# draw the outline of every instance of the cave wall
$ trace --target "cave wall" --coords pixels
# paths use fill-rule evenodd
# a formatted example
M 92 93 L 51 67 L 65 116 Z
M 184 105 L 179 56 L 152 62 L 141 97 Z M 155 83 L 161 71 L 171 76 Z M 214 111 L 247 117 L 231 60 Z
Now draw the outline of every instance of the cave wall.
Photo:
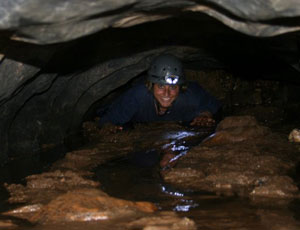
M 30 50 L 24 50 L 24 55 L 29 59 L 20 57 L 13 65 L 9 56 L 2 59 L 1 67 L 9 66 L 9 68 L 0 68 L 1 76 L 10 76 L 10 80 L 15 88 L 2 97 L 2 105 L 0 109 L 2 115 L 1 130 L 2 158 L 31 155 L 44 149 L 64 143 L 64 139 L 69 136 L 78 133 L 85 114 L 94 103 L 111 92 L 147 70 L 150 62 L 155 55 L 164 52 L 172 53 L 183 59 L 197 52 L 197 48 L 178 46 L 164 46 L 149 44 L 138 49 L 135 41 L 128 43 L 124 42 L 116 48 L 115 44 L 121 41 L 117 39 L 110 46 L 98 39 L 101 35 L 77 41 L 72 44 L 45 47 L 31 46 L 38 51 L 45 51 L 47 58 L 35 54 L 42 59 L 33 63 Z M 10 43 L 10 47 L 7 51 L 11 57 L 17 56 L 13 47 L 23 45 L 19 43 Z M 8 86 L 2 85 L 3 89 Z
M 167 52 L 172 53 L 181 58 L 190 70 L 195 72 L 198 79 L 207 79 L 202 84 L 208 88 L 227 105 L 227 111 L 232 112 L 241 95 L 253 93 L 255 100 L 255 83 L 242 80 L 238 85 L 236 78 L 249 79 L 263 79 L 276 82 L 271 86 L 284 82 L 299 84 L 299 54 L 298 47 L 299 36 L 297 32 L 285 35 L 288 31 L 298 31 L 299 8 L 295 7 L 292 0 L 281 3 L 269 1 L 262 4 L 258 1 L 250 1 L 239 5 L 234 1 L 207 1 L 202 4 L 192 1 L 175 1 L 171 3 L 156 1 L 92 1 L 88 3 L 64 1 L 53 1 L 44 5 L 34 0 L 22 1 L 0 1 L 0 81 L 0 112 L 1 116 L 0 127 L 0 158 L 2 162 L 8 158 L 30 155 L 46 148 L 64 143 L 65 138 L 79 132 L 81 124 L 88 110 L 108 94 L 146 71 L 152 58 L 160 53 Z M 211 70 L 221 70 L 224 74 L 218 75 L 219 81 L 209 74 Z M 286 88 L 282 95 L 286 102 L 289 98 Z M 203 77 L 198 71 L 206 71 L 207 78 Z M 233 92 L 234 84 L 240 90 Z M 248 99 L 248 105 L 253 105 L 252 99 Z M 221 86 L 216 87 L 218 82 L 222 82 Z M 269 37 L 280 34 L 284 34 L 276 37 Z
M 121 28 L 128 27 L 142 23 L 180 16 L 187 14 L 192 15 L 201 20 L 203 14 L 208 15 L 220 21 L 230 28 L 252 36 L 272 36 L 300 30 L 299 22 L 300 8 L 297 0 L 287 0 L 283 1 L 271 0 L 251 0 L 247 1 L 231 0 L 208 0 L 204 1 L 186 0 L 167 1 L 157 0 L 92 0 L 83 2 L 79 0 L 54 0 L 50 1 L 30 0 L 2 0 L 0 3 L 0 30 L 9 30 L 9 38 L 39 44 L 51 44 L 61 42 L 68 41 L 98 32 L 109 27 Z

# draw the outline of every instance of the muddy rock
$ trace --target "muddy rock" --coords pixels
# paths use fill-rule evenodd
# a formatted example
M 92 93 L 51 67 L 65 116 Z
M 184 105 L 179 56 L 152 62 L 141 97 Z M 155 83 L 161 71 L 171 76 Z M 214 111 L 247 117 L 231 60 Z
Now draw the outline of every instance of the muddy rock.
M 57 225 L 66 226 L 76 226 L 84 229 L 85 225 L 92 224 L 97 229 L 124 229 L 133 230 L 137 229 L 154 230 L 192 230 L 197 229 L 195 222 L 187 218 L 178 217 L 188 213 L 183 213 L 181 208 L 187 205 L 192 209 L 197 208 L 196 212 L 197 216 L 196 221 L 198 228 L 217 229 L 248 229 L 249 224 L 254 229 L 270 229 L 279 230 L 284 224 L 284 218 L 278 224 L 279 228 L 264 228 L 270 223 L 266 221 L 268 216 L 260 213 L 256 215 L 251 206 L 249 211 L 246 207 L 242 216 L 240 201 L 251 200 L 251 205 L 262 207 L 262 199 L 267 205 L 275 203 L 269 200 L 284 201 L 284 206 L 292 198 L 300 197 L 296 184 L 290 176 L 295 171 L 295 167 L 299 159 L 299 152 L 295 147 L 296 143 L 290 143 L 285 136 L 278 135 L 266 127 L 259 125 L 252 116 L 236 116 L 224 119 L 217 128 L 215 136 L 210 137 L 203 142 L 199 144 L 208 134 L 207 130 L 198 130 L 170 123 L 145 125 L 137 125 L 133 130 L 108 134 L 97 142 L 78 150 L 67 153 L 64 158 L 54 163 L 49 172 L 30 176 L 26 178 L 26 185 L 5 185 L 11 195 L 9 202 L 22 203 L 22 206 L 3 213 L 8 218 L 12 217 L 20 219 L 34 225 L 53 226 Z M 159 209 L 170 208 L 181 213 L 156 211 L 156 206 L 148 202 L 136 202 L 114 198 L 99 189 L 101 180 L 105 189 L 107 177 L 99 176 L 94 168 L 106 163 L 110 166 L 119 161 L 128 160 L 132 153 L 144 153 L 140 150 L 149 150 L 149 145 L 151 150 L 169 152 L 175 155 L 184 152 L 176 161 L 173 168 L 159 171 L 162 177 L 170 186 L 160 187 L 163 199 L 179 194 L 178 198 L 172 199 L 161 205 Z M 207 197 L 192 201 L 190 195 L 191 190 L 198 191 L 209 191 Z M 207 208 L 204 202 L 216 204 L 217 199 L 221 201 L 216 212 L 215 208 Z M 238 198 L 235 209 L 229 196 L 238 195 L 247 199 Z M 157 173 L 158 166 L 153 170 Z M 263 223 L 257 220 L 261 217 Z M 124 186 L 131 186 L 125 182 Z M 218 219 L 218 221 L 209 221 L 213 219 Z M 135 198 L 132 200 L 144 200 Z M 96 135 L 92 138 L 101 137 Z M 109 179 L 108 184 L 113 182 Z
M 274 230 L 296 230 L 300 229 L 300 225 L 298 221 L 297 221 L 293 218 L 293 214 L 288 210 L 273 210 L 261 209 L 257 211 L 257 215 L 258 215 L 262 223 L 267 229 Z
M 11 220 L 0 220 L 0 229 L 14 229 L 18 226 L 11 221 Z
M 155 211 L 157 207 L 153 204 L 148 202 L 133 202 L 111 197 L 99 190 L 95 189 L 80 189 L 78 190 L 70 191 L 56 198 L 40 209 L 30 220 L 32 222 L 38 222 L 42 223 L 51 222 L 86 221 L 108 220 L 109 219 L 121 218 L 131 216 L 138 216 L 147 213 L 151 213 Z
M 82 186 L 92 187 L 96 187 L 100 185 L 99 183 L 92 180 L 86 179 L 80 176 L 76 173 L 71 171 L 65 171 L 55 170 L 57 171 L 43 173 L 41 174 L 33 175 L 26 177 L 27 185 L 28 188 L 37 189 L 46 189 L 44 188 L 50 189 L 65 190 L 63 191 L 69 190 L 72 188 Z
M 174 168 L 162 174 L 166 182 L 173 184 L 185 189 L 203 190 L 231 195 L 235 194 L 252 197 L 258 196 L 267 197 L 290 198 L 299 196 L 299 191 L 294 181 L 288 175 L 295 170 L 296 165 L 299 160 L 298 150 L 284 138 L 271 132 L 268 128 L 259 126 L 254 118 L 249 116 L 242 117 L 230 117 L 223 120 L 217 128 L 215 136 L 211 137 L 201 144 L 190 149 L 186 155 L 179 160 Z
M 184 217 L 186 218 L 180 218 L 172 212 L 163 212 L 159 214 L 161 215 L 155 216 L 150 216 L 141 218 L 137 220 L 131 222 L 125 226 L 130 229 L 134 229 L 153 230 L 195 230 L 197 229 L 195 223 L 191 219 Z
M 106 124 L 100 129 L 98 128 L 98 124 L 95 122 L 84 122 L 82 126 L 83 128 L 83 133 L 86 140 L 90 143 L 97 143 L 101 142 L 112 143 L 123 143 L 127 141 L 133 140 L 137 133 L 126 131 L 122 131 L 115 128 L 117 127 L 111 124 Z
M 204 179 L 205 178 L 205 174 L 200 170 L 198 170 L 190 168 L 186 167 L 188 168 L 179 168 L 173 169 L 167 172 L 166 173 L 164 176 L 165 181 L 170 182 L 171 182 L 176 179 L 176 185 L 182 185 L 185 187 L 194 188 L 198 186 L 194 184 L 196 181 L 200 181 Z
M 7 217 L 15 217 L 22 220 L 27 220 L 31 218 L 36 212 L 40 210 L 43 206 L 42 204 L 30 204 L 28 205 L 24 205 L 20 207 L 10 210 L 7 211 L 3 213 L 1 213 Z
M 218 125 L 216 129 L 216 131 L 226 130 L 234 128 L 247 127 L 251 127 L 253 126 L 258 127 L 258 124 L 256 119 L 252 116 L 231 116 L 223 119 Z
M 56 162 L 52 165 L 51 170 L 59 169 L 63 169 L 75 171 L 79 171 L 87 169 L 91 167 L 95 167 L 95 165 L 100 161 L 101 163 L 101 158 L 98 156 L 102 154 L 100 154 L 98 149 L 97 148 L 93 148 L 91 149 L 87 148 L 87 149 L 78 150 L 66 153 L 65 157 Z
M 291 178 L 286 176 L 273 176 L 269 177 L 265 177 L 258 180 L 256 186 L 249 195 L 253 196 L 274 197 L 282 197 L 286 198 L 290 197 L 294 197 L 299 194 L 298 193 L 298 188 Z
M 300 130 L 298 129 L 293 129 L 289 135 L 288 139 L 289 139 L 290 142 L 300 142 Z
M 120 156 L 120 152 L 122 151 L 122 146 L 117 145 L 115 148 L 119 147 L 118 151 L 114 155 L 114 151 L 108 152 L 107 149 L 113 149 L 107 144 L 100 144 L 96 147 L 90 148 L 86 147 L 85 149 L 77 150 L 72 151 L 67 153 L 64 158 L 59 160 L 52 165 L 51 168 L 52 171 L 57 170 L 62 170 L 60 169 L 66 170 L 77 171 L 75 172 L 81 175 L 85 175 L 98 165 L 111 159 Z M 127 154 L 127 151 L 124 151 L 123 154 Z
M 32 205 L 28 205 L 22 206 L 18 208 L 5 212 L 4 214 L 8 215 L 21 214 L 32 213 L 37 211 L 41 209 L 44 206 L 41 204 L 34 204 Z
M 216 129 L 216 133 L 209 138 L 205 140 L 204 145 L 214 145 L 230 143 L 235 143 L 251 139 L 261 138 L 270 133 L 270 129 L 266 127 L 259 125 L 256 120 L 253 116 L 231 116 L 233 117 L 228 117 L 221 121 L 218 125 Z
M 10 194 L 9 202 L 14 203 L 28 203 L 32 204 L 41 203 L 46 203 L 54 197 L 63 192 L 71 190 L 75 188 L 82 187 L 97 187 L 101 184 L 92 180 L 84 178 L 76 173 L 71 171 L 64 171 L 56 170 L 56 171 L 33 175 L 26 177 L 26 186 L 19 184 L 5 184 L 6 188 Z
M 116 146 L 122 150 L 121 146 L 125 146 L 131 150 L 137 151 L 147 149 L 150 147 L 159 149 L 165 144 L 170 142 L 170 140 L 183 139 L 180 136 L 183 131 L 187 131 L 187 129 L 177 122 L 155 122 L 147 124 L 136 124 L 132 129 L 118 132 L 112 131 L 112 125 L 108 124 L 101 129 L 97 128 L 96 129 L 97 123 L 91 122 L 87 122 L 89 129 L 84 131 L 86 138 L 92 141 L 99 143 L 103 145 L 107 144 L 110 145 L 110 148 Z M 165 130 L 169 130 L 169 132 L 164 132 Z M 86 123 L 83 127 L 87 127 Z M 114 152 L 111 149 L 110 152 Z

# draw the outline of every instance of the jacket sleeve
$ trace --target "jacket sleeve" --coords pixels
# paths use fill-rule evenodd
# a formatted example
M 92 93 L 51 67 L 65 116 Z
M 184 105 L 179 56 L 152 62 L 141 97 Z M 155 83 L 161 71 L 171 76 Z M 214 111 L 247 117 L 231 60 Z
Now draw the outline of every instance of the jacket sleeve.
M 197 107 L 198 113 L 205 112 L 203 111 L 208 111 L 212 113 L 212 114 L 216 114 L 220 109 L 222 105 L 221 105 L 220 101 L 215 98 L 215 97 L 211 95 L 199 85 L 195 83 L 191 87 L 193 98 L 193 100 L 197 100 Z
M 136 96 L 137 92 L 133 89 L 130 89 L 127 91 L 114 101 L 103 114 L 104 115 L 100 116 L 99 127 L 101 127 L 106 123 L 111 123 L 115 125 L 123 125 L 129 122 L 132 118 L 138 109 L 139 103 Z

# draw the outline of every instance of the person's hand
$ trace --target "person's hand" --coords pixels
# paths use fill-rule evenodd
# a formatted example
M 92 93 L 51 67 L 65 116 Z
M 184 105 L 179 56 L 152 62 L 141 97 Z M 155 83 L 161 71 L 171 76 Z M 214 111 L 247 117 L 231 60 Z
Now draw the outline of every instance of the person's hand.
M 111 127 L 110 130 L 112 133 L 116 133 L 121 131 L 124 129 L 122 128 L 124 127 L 115 125 Z
M 193 119 L 193 121 L 189 124 L 192 126 L 198 126 L 211 127 L 215 125 L 215 120 L 213 118 L 211 113 L 207 111 L 205 112 L 203 112 Z
M 115 125 L 110 123 L 106 123 L 106 125 L 105 123 L 101 129 L 102 133 L 105 134 L 105 133 L 109 134 L 114 133 L 112 134 L 119 132 L 123 130 L 123 127 L 121 126 Z

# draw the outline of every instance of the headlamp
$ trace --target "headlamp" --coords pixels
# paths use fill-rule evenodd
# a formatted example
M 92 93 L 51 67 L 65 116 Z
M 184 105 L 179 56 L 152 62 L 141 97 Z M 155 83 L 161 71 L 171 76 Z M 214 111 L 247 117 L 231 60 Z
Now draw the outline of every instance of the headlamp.
M 165 82 L 168 84 L 175 85 L 177 84 L 179 80 L 179 76 L 167 74 L 165 77 Z

